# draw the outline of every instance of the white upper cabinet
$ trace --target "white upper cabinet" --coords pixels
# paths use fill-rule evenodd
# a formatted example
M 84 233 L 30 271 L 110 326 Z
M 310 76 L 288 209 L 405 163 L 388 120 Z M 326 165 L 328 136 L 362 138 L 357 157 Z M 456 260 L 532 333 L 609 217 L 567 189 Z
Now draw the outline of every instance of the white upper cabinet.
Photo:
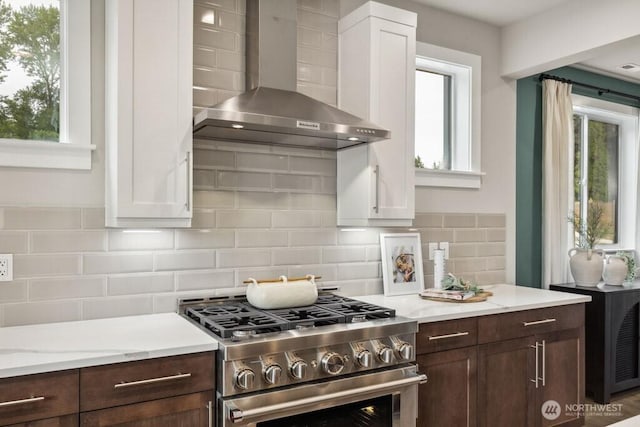
M 106 225 L 113 227 L 189 227 L 192 215 L 192 90 L 193 0 L 107 0 L 106 8 Z
M 415 194 L 414 141 L 415 32 L 417 17 L 415 13 L 374 2 L 369 2 L 339 20 L 339 107 L 345 110 L 390 130 L 391 139 L 341 150 L 337 153 L 337 223 L 341 226 L 410 226 L 414 217 Z

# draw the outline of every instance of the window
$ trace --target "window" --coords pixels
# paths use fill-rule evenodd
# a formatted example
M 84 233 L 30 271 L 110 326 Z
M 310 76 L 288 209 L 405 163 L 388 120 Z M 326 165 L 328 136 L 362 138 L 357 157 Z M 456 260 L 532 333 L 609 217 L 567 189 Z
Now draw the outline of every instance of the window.
M 590 98 L 573 95 L 574 103 L 574 151 L 573 155 L 574 195 L 574 213 L 582 218 L 587 218 L 590 210 L 599 208 L 604 222 L 608 225 L 606 234 L 598 246 L 607 249 L 629 249 L 634 247 L 637 181 L 637 171 L 636 160 L 638 140 L 638 110 L 634 108 Z
M 416 185 L 479 188 L 481 176 L 480 167 L 480 76 L 481 60 L 479 56 L 418 42 L 416 62 L 415 122 Z
M 38 167 L 80 169 L 91 169 L 91 150 L 96 148 L 91 143 L 91 125 L 90 2 L 83 0 L 0 0 L 0 166 Z

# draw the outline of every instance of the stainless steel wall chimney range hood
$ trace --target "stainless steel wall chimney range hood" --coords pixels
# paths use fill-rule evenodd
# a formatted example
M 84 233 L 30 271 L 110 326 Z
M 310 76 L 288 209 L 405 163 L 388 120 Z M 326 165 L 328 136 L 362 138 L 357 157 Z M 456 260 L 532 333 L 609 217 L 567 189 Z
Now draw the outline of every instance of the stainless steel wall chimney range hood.
M 296 92 L 297 12 L 296 0 L 246 0 L 246 86 L 248 91 L 200 112 L 194 118 L 194 138 L 269 144 L 333 150 L 389 138 L 390 132 L 353 115 Z

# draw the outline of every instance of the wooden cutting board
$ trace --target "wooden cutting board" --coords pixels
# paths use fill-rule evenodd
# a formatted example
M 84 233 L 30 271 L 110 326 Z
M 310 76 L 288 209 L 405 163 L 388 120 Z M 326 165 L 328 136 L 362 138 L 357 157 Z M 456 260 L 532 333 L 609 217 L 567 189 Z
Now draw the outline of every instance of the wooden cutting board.
M 444 298 L 421 296 L 420 297 L 427 300 L 442 302 L 459 303 L 470 303 L 481 302 L 486 301 L 488 297 L 493 295 L 492 292 L 486 291 L 479 293 L 472 297 L 464 300 L 457 300 Z

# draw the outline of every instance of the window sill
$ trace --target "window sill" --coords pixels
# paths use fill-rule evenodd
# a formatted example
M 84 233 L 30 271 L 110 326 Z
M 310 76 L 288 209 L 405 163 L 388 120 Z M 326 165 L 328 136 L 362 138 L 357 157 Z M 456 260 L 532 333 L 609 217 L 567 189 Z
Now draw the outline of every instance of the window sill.
M 480 189 L 482 177 L 486 174 L 481 172 L 467 171 L 435 170 L 429 169 L 415 168 L 415 185 L 422 187 L 442 187 L 457 188 Z
M 96 149 L 96 145 L 85 145 L 40 141 L 29 141 L 9 139 L 0 139 L 0 152 L 3 154 L 0 157 L 0 166 L 17 167 L 87 170 L 91 170 L 91 152 Z

